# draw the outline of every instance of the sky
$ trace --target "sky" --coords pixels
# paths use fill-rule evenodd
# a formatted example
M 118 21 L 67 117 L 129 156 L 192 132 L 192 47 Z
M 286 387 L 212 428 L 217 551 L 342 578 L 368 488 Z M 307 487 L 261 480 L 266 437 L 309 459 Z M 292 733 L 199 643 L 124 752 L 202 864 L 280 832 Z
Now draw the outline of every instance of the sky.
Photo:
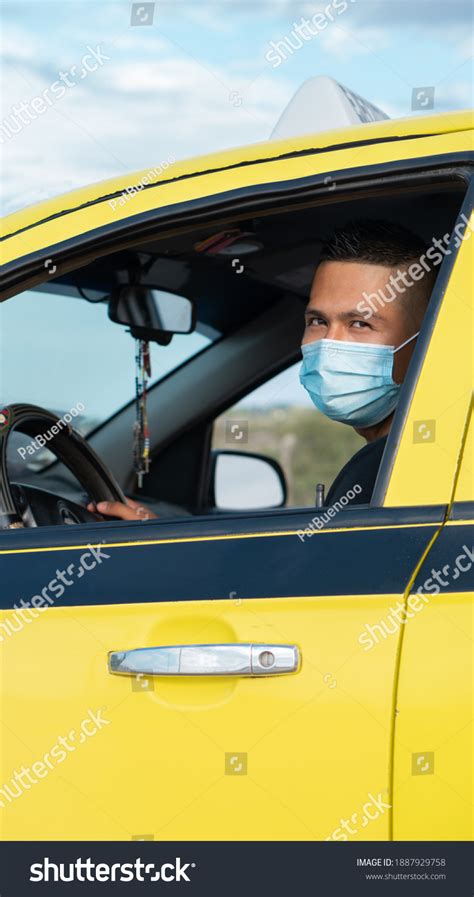
M 418 114 L 411 109 L 413 87 L 434 87 L 434 111 L 446 111 L 472 106 L 472 3 L 460 0 L 353 0 L 319 33 L 276 67 L 265 58 L 272 42 L 290 35 L 295 25 L 329 5 L 288 0 L 176 0 L 134 4 L 112 0 L 16 0 L 2 3 L 2 43 L 0 124 L 2 163 L 1 205 L 3 214 L 79 186 L 131 171 L 155 167 L 163 161 L 182 158 L 267 139 L 287 103 L 304 80 L 320 73 L 334 78 L 396 117 Z M 12 108 L 31 103 L 57 82 L 61 72 L 67 73 L 67 86 L 42 108 L 14 134 L 1 130 L 1 123 L 11 122 Z M 82 59 L 93 50 L 97 56 L 87 56 L 91 70 L 81 79 Z

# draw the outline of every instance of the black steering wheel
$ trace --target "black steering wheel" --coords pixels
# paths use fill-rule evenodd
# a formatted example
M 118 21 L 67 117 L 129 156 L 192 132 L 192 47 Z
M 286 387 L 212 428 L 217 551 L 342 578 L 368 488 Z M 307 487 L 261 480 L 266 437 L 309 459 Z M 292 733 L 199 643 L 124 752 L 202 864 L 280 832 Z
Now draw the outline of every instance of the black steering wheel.
M 11 483 L 7 463 L 7 452 L 11 433 L 18 431 L 34 439 L 41 433 L 48 448 L 73 474 L 93 502 L 108 501 L 125 502 L 125 496 L 111 473 L 83 438 L 64 420 L 39 407 L 25 404 L 12 404 L 0 409 L 0 527 L 9 528 L 48 525 L 86 523 L 104 519 L 69 499 L 62 498 L 44 490 L 18 484 Z

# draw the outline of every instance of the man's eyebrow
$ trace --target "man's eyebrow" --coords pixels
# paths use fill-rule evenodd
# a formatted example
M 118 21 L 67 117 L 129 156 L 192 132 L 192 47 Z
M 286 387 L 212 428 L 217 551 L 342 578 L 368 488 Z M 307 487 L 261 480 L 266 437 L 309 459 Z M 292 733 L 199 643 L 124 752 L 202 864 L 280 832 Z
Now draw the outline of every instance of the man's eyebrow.
M 337 317 L 344 319 L 358 317 L 366 319 L 368 315 L 356 308 L 345 312 L 341 312 Z M 375 318 L 379 320 L 385 320 L 384 316 L 375 311 L 371 307 L 371 312 L 370 317 Z
M 338 313 L 334 316 L 339 319 L 345 320 L 356 317 L 357 318 L 367 319 L 367 314 L 363 314 L 365 312 L 355 308 L 342 312 Z M 324 312 L 308 304 L 305 311 L 305 316 L 319 316 L 317 317 L 327 318 L 327 312 Z M 371 309 L 370 317 L 383 321 L 386 317 Z

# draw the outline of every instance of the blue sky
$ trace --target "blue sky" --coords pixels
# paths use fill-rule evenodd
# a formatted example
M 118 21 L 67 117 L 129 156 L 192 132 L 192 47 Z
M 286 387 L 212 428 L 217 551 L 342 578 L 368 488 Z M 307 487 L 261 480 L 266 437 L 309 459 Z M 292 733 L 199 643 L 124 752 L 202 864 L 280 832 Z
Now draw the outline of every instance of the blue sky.
M 327 3 L 251 0 L 191 0 L 156 1 L 153 25 L 131 26 L 131 2 L 17 0 L 3 3 L 1 122 L 8 121 L 14 104 L 30 102 L 58 79 L 58 73 L 80 64 L 89 47 L 99 48 L 108 59 L 96 70 L 67 89 L 64 96 L 2 144 L 2 201 L 4 213 L 80 185 L 137 169 L 150 168 L 171 157 L 176 159 L 267 139 L 290 97 L 305 79 L 320 74 L 332 76 L 396 117 L 410 115 L 412 87 L 435 86 L 435 112 L 472 106 L 472 6 L 462 0 L 352 0 L 328 27 L 276 68 L 264 59 L 270 43 L 290 34 L 295 23 L 327 7 Z

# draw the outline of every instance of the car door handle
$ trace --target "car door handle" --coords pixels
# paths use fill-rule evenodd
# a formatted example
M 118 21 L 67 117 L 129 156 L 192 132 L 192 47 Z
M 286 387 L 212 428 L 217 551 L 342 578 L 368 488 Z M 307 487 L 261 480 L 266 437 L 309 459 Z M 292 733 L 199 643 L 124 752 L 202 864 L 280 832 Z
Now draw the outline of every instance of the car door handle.
M 238 643 L 232 644 L 178 645 L 134 649 L 120 652 L 116 651 L 110 652 L 108 656 L 109 673 L 127 675 L 180 676 L 231 676 L 254 677 L 279 675 L 298 671 L 300 663 L 300 654 L 298 648 L 292 645 L 247 644 Z

